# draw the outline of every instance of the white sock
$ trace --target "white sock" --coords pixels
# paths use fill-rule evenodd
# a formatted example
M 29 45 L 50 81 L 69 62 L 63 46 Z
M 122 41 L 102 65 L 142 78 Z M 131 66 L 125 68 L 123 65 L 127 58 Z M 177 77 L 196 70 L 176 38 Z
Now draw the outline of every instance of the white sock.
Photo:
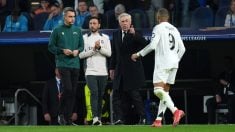
M 167 107 L 168 108 L 170 109 L 173 114 L 174 114 L 174 113 L 177 109 L 174 105 L 174 104 L 170 96 L 168 95 L 170 94 L 168 94 L 164 91 L 162 87 L 155 87 L 154 90 L 154 94 L 158 97 L 159 97 L 160 100 L 163 101 L 163 105 L 164 103 Z
M 162 102 L 164 101 L 160 100 L 158 108 L 158 112 L 156 120 L 162 120 L 163 116 L 164 118 L 164 113 L 165 113 L 167 106 Z M 168 94 L 169 94 L 169 92 L 165 92 Z
M 98 117 L 94 117 L 93 120 L 93 124 L 99 120 Z

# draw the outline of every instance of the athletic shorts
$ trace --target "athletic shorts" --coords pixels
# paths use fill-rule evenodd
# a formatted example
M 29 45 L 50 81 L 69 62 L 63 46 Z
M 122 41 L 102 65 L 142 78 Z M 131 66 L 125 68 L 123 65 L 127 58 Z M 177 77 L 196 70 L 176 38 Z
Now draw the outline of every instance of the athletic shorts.
M 175 82 L 176 75 L 177 71 L 177 68 L 174 68 L 170 69 L 155 69 L 153 77 L 153 83 L 157 83 L 162 82 L 170 84 L 174 84 Z

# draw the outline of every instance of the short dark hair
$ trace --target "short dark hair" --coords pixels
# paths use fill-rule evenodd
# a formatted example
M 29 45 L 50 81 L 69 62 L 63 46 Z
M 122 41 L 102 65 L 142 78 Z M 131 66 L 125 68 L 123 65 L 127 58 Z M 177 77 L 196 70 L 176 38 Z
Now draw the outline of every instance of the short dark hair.
M 87 4 L 86 0 L 78 0 L 78 3 L 85 2 Z
M 65 7 L 63 11 L 63 17 L 68 11 L 73 12 L 75 13 L 76 16 L 76 14 L 75 10 L 71 7 Z
M 157 12 L 157 14 L 161 17 L 169 17 L 169 13 L 167 9 L 165 8 L 160 8 Z
M 50 5 L 50 7 L 54 6 L 58 8 L 60 8 L 61 5 L 60 4 L 58 1 L 53 1 Z
M 101 24 L 101 22 L 100 18 L 96 17 L 97 16 L 92 16 L 91 18 L 90 16 L 89 23 L 90 21 L 90 20 L 94 19 L 98 20 L 98 23 Z

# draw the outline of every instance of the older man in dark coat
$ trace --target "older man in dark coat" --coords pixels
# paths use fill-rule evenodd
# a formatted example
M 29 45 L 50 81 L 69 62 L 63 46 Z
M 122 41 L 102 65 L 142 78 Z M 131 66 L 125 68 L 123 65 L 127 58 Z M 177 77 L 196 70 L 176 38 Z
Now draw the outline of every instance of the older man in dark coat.
M 131 60 L 131 55 L 145 46 L 147 42 L 142 36 L 137 33 L 131 25 L 131 16 L 126 13 L 121 13 L 118 18 L 121 29 L 116 32 L 115 31 L 113 35 L 112 50 L 112 55 L 110 65 L 110 76 L 113 81 L 113 107 L 115 118 L 115 124 L 120 124 L 127 120 L 123 117 L 129 116 L 125 114 L 127 114 L 131 107 L 130 106 L 134 105 L 135 110 L 141 123 L 143 123 L 145 118 L 144 117 L 144 108 L 142 99 L 139 90 L 143 85 L 145 80 L 144 71 L 141 59 L 139 59 L 135 62 Z

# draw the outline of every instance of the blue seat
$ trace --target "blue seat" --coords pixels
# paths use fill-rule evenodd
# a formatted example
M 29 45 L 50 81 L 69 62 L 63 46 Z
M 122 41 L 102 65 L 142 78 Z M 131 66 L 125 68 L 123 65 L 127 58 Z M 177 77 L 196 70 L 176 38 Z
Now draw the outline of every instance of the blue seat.
M 21 14 L 27 18 L 28 22 L 28 30 L 33 30 L 33 23 L 32 18 L 28 12 L 21 12 Z
M 34 30 L 43 30 L 43 27 L 47 19 L 49 14 L 47 13 L 41 13 L 39 14 L 34 16 L 33 21 Z
M 219 7 L 220 8 L 226 7 L 230 5 L 230 1 L 232 0 L 219 0 L 219 5 L 218 3 Z
M 224 26 L 226 16 L 229 10 L 229 6 L 224 6 L 226 7 L 223 7 L 217 10 L 219 11 L 216 12 L 215 19 L 215 26 L 221 27 Z
M 211 9 L 207 7 L 199 7 L 197 8 L 193 11 L 191 21 L 191 26 L 189 27 L 194 28 L 199 28 L 212 27 L 214 22 L 214 17 L 212 9 Z
M 147 14 L 142 10 L 140 9 L 134 9 L 130 11 L 129 12 L 129 13 L 132 17 L 132 24 L 133 24 L 135 28 L 149 28 L 148 18 Z

